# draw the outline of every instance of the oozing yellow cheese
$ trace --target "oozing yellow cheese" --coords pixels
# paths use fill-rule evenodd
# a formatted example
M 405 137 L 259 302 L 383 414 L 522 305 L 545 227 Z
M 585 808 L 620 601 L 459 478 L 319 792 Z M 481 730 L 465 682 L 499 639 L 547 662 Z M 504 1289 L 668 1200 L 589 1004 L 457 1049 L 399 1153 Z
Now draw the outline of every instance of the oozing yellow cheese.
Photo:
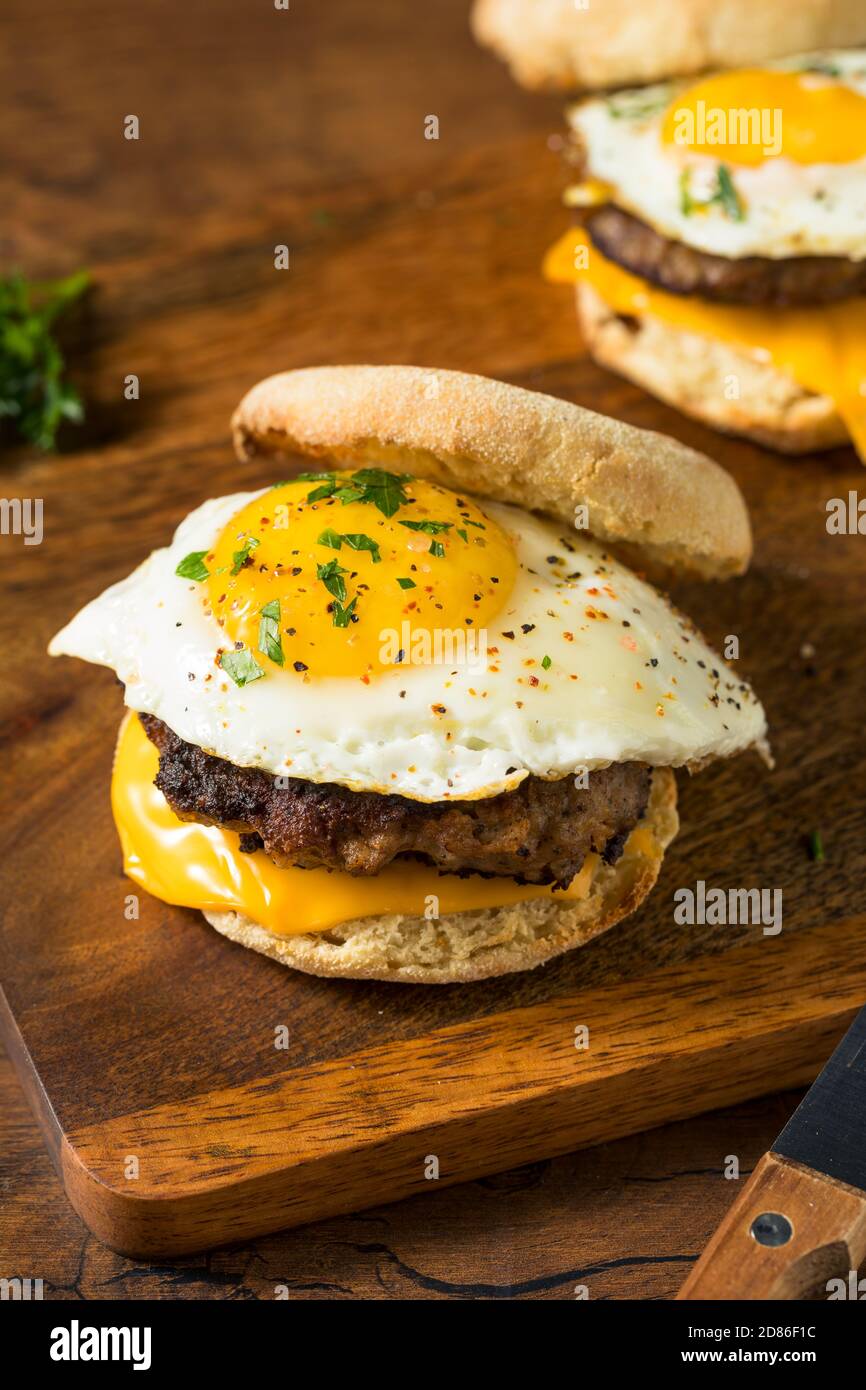
M 604 257 L 599 250 L 590 244 L 583 228 L 570 229 L 548 252 L 544 265 L 545 276 L 556 283 L 574 283 L 584 279 L 616 313 L 638 316 L 647 314 L 681 330 L 728 342 L 790 373 L 801 387 L 832 398 L 862 459 L 866 460 L 866 298 L 860 297 L 839 303 L 812 307 L 779 309 L 709 303 L 693 296 L 677 296 L 658 289 Z
M 125 874 L 150 893 L 167 903 L 203 910 L 238 910 L 276 934 L 287 935 L 326 930 L 345 921 L 375 915 L 395 913 L 423 916 L 430 896 L 437 898 L 439 914 L 506 905 L 555 893 L 557 901 L 581 900 L 588 894 L 599 858 L 589 854 L 582 869 L 565 892 L 537 886 L 521 886 L 508 879 L 459 878 L 415 862 L 393 863 L 373 878 L 354 878 L 342 872 L 277 867 L 264 852 L 243 855 L 238 848 L 238 835 L 218 827 L 179 820 L 153 783 L 159 757 L 134 714 L 124 720 L 115 759 L 111 790 L 112 813 L 120 836 Z

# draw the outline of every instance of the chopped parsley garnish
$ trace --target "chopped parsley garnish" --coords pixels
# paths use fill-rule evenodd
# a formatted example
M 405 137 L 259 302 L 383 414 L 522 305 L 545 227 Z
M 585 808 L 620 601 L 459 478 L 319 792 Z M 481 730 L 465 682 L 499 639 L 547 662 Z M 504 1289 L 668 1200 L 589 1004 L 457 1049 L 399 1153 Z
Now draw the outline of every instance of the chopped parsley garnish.
M 381 559 L 378 543 L 372 538 L 362 533 L 338 533 L 331 528 L 327 528 L 318 536 L 318 543 L 339 551 L 344 543 L 351 549 L 358 551 L 366 551 L 371 553 L 373 563 L 379 563 Z
M 438 535 L 450 529 L 453 523 L 440 521 L 428 520 L 415 521 L 413 520 L 401 520 L 399 524 L 415 532 L 419 532 L 431 535 Z
M 348 547 L 356 551 L 366 551 L 371 553 L 373 563 L 379 563 L 381 559 L 378 543 L 372 538 L 362 533 L 343 533 L 342 538 Z
M 333 626 L 343 628 L 348 627 L 353 616 L 357 598 L 353 598 L 349 604 L 345 606 L 340 602 L 335 600 L 333 607 Z
M 365 496 L 361 500 L 371 503 L 387 517 L 392 516 L 408 499 L 403 484 L 411 480 L 412 474 L 395 474 L 376 468 L 367 468 L 355 473 L 352 481 L 355 486 L 360 485 L 365 489 Z
M 444 545 L 435 539 L 430 542 L 429 553 L 438 558 L 443 558 L 445 554 Z
M 408 590 L 417 587 L 415 582 L 410 578 L 397 578 L 397 582 L 401 589 Z
M 200 582 L 209 577 L 209 572 L 204 562 L 204 557 L 208 554 L 207 550 L 198 552 L 191 552 L 182 559 L 176 567 L 175 574 L 180 577 Z
M 330 497 L 334 491 L 334 483 L 326 483 L 315 489 L 307 495 L 306 501 L 310 503 Z
M 552 664 L 552 660 L 549 655 L 545 655 L 542 659 L 541 665 L 544 670 L 549 670 Z
M 715 197 L 729 217 L 736 221 L 742 221 L 744 217 L 744 207 L 741 199 L 734 185 L 730 171 L 726 165 L 719 164 L 717 174 L 717 191 Z
M 456 533 L 462 538 L 464 542 L 468 544 L 468 532 L 463 528 L 456 528 Z
M 345 603 L 346 595 L 346 587 L 342 576 L 348 572 L 340 566 L 339 561 L 335 559 L 317 566 L 317 578 L 323 581 L 328 592 L 341 603 Z
M 240 651 L 227 651 L 222 653 L 219 664 L 237 686 L 242 687 L 264 676 L 265 672 L 258 664 L 252 654 L 247 650 Z
M 260 611 L 260 620 L 258 638 L 258 650 L 281 668 L 284 664 L 284 658 L 279 627 L 280 615 L 280 604 L 278 599 L 274 599 L 266 604 Z
M 237 576 L 250 560 L 252 550 L 259 546 L 259 540 L 252 536 L 248 536 L 241 548 L 233 553 L 233 563 L 230 572 L 232 576 Z
M 668 104 L 670 95 L 669 85 L 661 88 L 651 88 L 648 93 L 637 91 L 620 94 L 607 100 L 606 105 L 611 118 L 639 121 L 646 119 L 663 111 Z
M 412 479 L 410 474 L 394 474 L 378 468 L 367 468 L 342 477 L 333 472 L 301 474 L 298 480 L 306 482 L 316 482 L 321 484 L 306 497 L 307 502 L 313 502 L 333 497 L 344 505 L 354 501 L 373 505 L 388 518 L 409 500 L 403 484 Z
M 688 216 L 716 205 L 720 206 L 727 216 L 736 221 L 743 221 L 745 217 L 745 209 L 741 198 L 735 187 L 730 171 L 726 165 L 718 164 L 715 189 L 708 198 L 697 198 L 692 194 L 690 186 L 691 170 L 687 168 L 683 170 L 680 176 L 680 207 L 683 215 Z
M 809 836 L 809 851 L 811 859 L 815 862 L 824 862 L 825 856 L 821 832 L 817 830 L 813 830 Z

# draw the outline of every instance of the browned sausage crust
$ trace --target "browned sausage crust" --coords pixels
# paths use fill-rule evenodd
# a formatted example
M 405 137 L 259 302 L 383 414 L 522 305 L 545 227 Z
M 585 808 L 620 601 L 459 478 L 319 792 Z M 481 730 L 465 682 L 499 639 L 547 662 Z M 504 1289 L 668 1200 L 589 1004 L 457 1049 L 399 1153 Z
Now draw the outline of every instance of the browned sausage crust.
M 424 803 L 389 794 L 355 792 L 341 786 L 286 778 L 278 787 L 275 777 L 259 769 L 237 767 L 179 739 L 164 723 L 152 716 L 140 715 L 142 725 L 161 755 L 156 783 L 179 818 L 222 825 L 243 835 L 243 849 L 263 848 L 279 866 L 326 867 L 358 875 L 374 875 L 398 855 L 419 856 L 443 871 L 511 877 L 522 883 L 568 885 L 591 850 L 600 853 L 609 864 L 618 860 L 627 836 L 647 808 L 651 779 L 650 767 L 639 762 L 618 764 L 590 773 L 586 790 L 576 787 L 574 777 L 549 781 L 530 775 L 514 791 L 476 801 Z

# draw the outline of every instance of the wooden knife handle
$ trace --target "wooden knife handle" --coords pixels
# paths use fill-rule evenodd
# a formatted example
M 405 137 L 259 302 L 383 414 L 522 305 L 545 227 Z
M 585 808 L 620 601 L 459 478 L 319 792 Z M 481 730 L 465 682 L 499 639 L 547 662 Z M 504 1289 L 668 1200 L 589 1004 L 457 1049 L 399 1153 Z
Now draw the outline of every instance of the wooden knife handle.
M 678 1293 L 678 1300 L 793 1300 L 826 1294 L 827 1281 L 833 1277 L 848 1280 L 850 1270 L 856 1271 L 866 1256 L 866 1192 L 836 1181 L 772 1152 L 765 1154 Z

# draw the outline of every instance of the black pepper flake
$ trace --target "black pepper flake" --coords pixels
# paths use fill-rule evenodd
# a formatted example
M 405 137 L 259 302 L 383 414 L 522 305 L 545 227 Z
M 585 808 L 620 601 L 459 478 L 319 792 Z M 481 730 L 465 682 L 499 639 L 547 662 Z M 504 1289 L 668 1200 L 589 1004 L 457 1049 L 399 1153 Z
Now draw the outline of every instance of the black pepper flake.
M 525 634 L 527 634 L 535 629 L 535 624 L 525 623 L 521 625 L 521 631 Z
M 303 672 L 309 669 L 307 665 L 301 661 L 297 660 L 293 662 L 293 667 L 296 672 Z
M 515 636 L 514 631 L 503 631 L 501 635 L 506 638 L 510 640 L 514 640 Z
M 290 573 L 294 577 L 296 577 L 302 573 L 302 567 L 296 566 L 291 569 Z
M 657 667 L 659 663 L 657 658 L 651 658 L 648 664 L 653 668 Z
M 398 664 L 402 663 L 405 657 L 405 649 L 400 649 L 396 655 L 395 659 L 395 663 Z

